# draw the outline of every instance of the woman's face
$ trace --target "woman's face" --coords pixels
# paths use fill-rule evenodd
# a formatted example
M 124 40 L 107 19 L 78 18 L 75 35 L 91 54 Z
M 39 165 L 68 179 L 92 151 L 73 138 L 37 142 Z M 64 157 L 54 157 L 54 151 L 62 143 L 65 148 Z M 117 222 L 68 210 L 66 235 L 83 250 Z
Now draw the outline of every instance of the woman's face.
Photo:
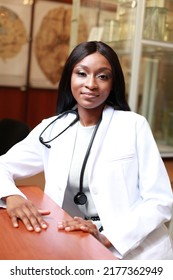
M 79 62 L 75 66 L 72 73 L 71 80 L 71 88 L 73 96 L 77 102 L 78 106 L 79 107 L 87 109 L 93 109 L 97 108 L 101 106 L 102 107 L 106 100 L 109 95 L 112 88 L 112 71 L 111 66 L 107 59 L 104 56 L 97 52 L 89 55 Z

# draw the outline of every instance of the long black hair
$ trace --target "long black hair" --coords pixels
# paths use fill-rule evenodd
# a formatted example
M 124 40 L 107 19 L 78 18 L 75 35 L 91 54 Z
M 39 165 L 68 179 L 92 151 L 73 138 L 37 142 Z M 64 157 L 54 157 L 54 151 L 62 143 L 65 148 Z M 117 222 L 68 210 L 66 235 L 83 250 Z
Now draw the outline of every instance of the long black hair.
M 125 89 L 125 84 L 124 77 L 120 63 L 117 55 L 113 49 L 108 45 L 100 41 L 89 41 L 81 43 L 74 48 L 68 58 L 64 66 L 58 88 L 57 112 L 59 114 L 67 110 L 71 109 L 76 104 L 76 100 L 74 98 L 72 94 L 71 87 L 71 78 L 72 72 L 76 64 L 87 56 L 92 54 L 98 52 L 106 58 L 109 62 L 111 66 L 112 70 L 112 81 L 113 79 L 112 89 L 106 101 L 106 103 L 119 110 L 129 111 L 130 108 L 126 100 Z

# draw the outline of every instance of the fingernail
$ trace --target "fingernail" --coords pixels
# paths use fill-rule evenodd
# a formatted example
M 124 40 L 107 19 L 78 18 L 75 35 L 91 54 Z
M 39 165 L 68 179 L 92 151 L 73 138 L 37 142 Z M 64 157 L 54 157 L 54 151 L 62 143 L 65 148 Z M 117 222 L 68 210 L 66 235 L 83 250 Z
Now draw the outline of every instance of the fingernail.
M 68 226 L 69 227 L 65 227 L 65 231 L 70 231 L 71 228 Z
M 28 230 L 31 231 L 33 230 L 33 227 L 32 226 L 28 226 Z
M 47 224 L 42 224 L 42 228 L 44 229 L 47 228 Z
M 60 224 L 57 226 L 59 229 L 63 229 L 63 226 L 64 225 Z
M 41 230 L 41 228 L 40 227 L 36 227 L 35 230 L 36 232 L 40 232 Z
M 15 228 L 18 228 L 19 226 L 17 223 L 13 225 Z

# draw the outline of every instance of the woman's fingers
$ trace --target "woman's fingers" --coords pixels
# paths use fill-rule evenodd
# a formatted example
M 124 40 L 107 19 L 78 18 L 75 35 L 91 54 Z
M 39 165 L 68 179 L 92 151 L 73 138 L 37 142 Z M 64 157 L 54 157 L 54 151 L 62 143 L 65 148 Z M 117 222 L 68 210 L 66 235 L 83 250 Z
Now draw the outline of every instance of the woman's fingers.
M 66 220 L 59 222 L 58 223 L 58 229 L 60 230 L 64 230 L 68 232 L 74 231 L 76 230 L 80 230 L 84 232 L 87 232 L 91 234 L 105 246 L 109 248 L 111 245 L 110 241 L 102 234 L 99 231 L 94 223 L 90 220 L 85 220 L 80 217 L 74 217 L 73 219 L 68 221 Z
M 18 227 L 19 226 L 18 219 L 20 219 L 23 223 L 28 231 L 32 231 L 39 232 L 43 229 L 46 229 L 48 225 L 47 224 L 44 220 L 42 216 L 42 215 L 46 215 L 50 214 L 50 210 L 38 210 L 31 201 L 27 200 L 24 198 L 20 196 L 11 196 L 6 199 L 7 207 L 7 211 L 10 217 L 11 217 L 12 223 L 14 227 Z
M 13 226 L 13 227 L 17 228 L 19 226 L 17 217 L 16 216 L 12 216 L 11 219 Z
M 47 215 L 49 215 L 51 212 L 48 210 L 38 209 L 38 211 L 42 216 Z
M 42 227 L 41 226 L 44 222 L 41 216 L 35 207 L 33 207 L 33 205 L 28 204 L 30 205 L 26 205 L 23 209 L 22 215 L 20 215 L 20 218 L 23 222 L 27 229 L 28 231 L 33 230 L 37 232 L 40 232 Z
M 58 229 L 68 231 L 68 232 L 70 231 L 81 230 L 85 232 L 88 232 L 94 235 L 95 236 L 98 231 L 96 226 L 91 222 L 93 221 L 87 220 L 87 221 L 80 217 L 74 217 L 73 219 L 68 221 L 66 220 L 59 222 L 58 223 Z

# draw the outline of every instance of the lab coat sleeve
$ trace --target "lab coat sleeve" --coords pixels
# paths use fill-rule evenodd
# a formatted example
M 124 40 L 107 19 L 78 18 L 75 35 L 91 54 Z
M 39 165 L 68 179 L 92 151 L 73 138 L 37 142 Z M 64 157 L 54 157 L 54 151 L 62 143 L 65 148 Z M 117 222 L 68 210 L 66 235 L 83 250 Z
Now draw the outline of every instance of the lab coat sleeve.
M 42 123 L 32 130 L 28 136 L 22 141 L 13 146 L 8 152 L 0 157 L 0 198 L 16 194 L 21 195 L 25 197 L 20 190 L 16 187 L 15 182 L 16 179 L 29 177 L 35 175 L 43 170 L 43 151 L 44 147 L 39 141 L 39 135 L 41 130 L 45 127 L 44 122 Z M 5 207 L 5 203 L 0 199 L 0 207 Z
M 145 118 L 141 118 L 144 120 L 136 123 L 136 151 L 139 171 L 138 172 L 138 186 L 140 195 L 138 201 L 124 213 L 115 219 L 115 224 L 113 225 L 114 220 L 112 216 L 112 223 L 106 231 L 106 235 L 118 252 L 123 256 L 124 256 L 131 250 L 136 248 L 146 239 L 148 235 L 167 221 L 171 220 L 171 212 L 173 201 L 173 197 L 169 178 L 159 152 L 150 128 Z

